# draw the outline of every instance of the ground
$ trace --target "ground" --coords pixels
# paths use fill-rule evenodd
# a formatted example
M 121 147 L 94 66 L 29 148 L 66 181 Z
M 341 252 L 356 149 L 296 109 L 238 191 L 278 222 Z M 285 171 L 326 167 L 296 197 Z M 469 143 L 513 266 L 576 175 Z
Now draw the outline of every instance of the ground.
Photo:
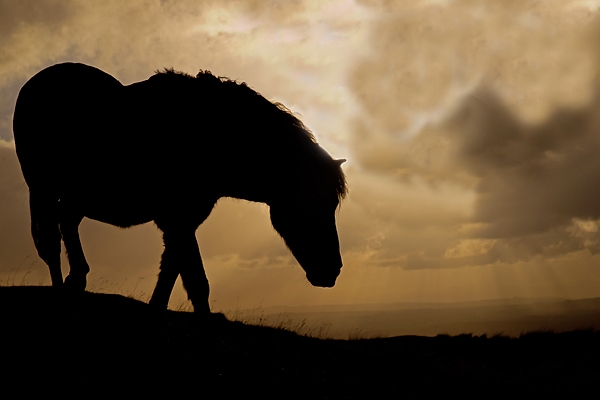
M 86 293 L 75 295 L 61 292 L 50 287 L 0 287 L 0 332 L 1 376 L 4 390 L 18 388 L 23 393 L 32 392 L 115 395 L 121 393 L 178 393 L 200 398 L 240 398 L 258 394 L 262 398 L 345 399 L 430 398 L 435 395 L 459 394 L 462 398 L 541 397 L 595 390 L 600 382 L 600 331 L 586 330 L 561 333 L 544 332 L 530 333 L 517 338 L 464 335 L 427 337 L 407 336 L 373 339 L 339 340 L 306 337 L 284 330 L 229 321 L 221 314 L 214 314 L 209 323 L 188 312 L 156 312 L 145 303 L 118 295 Z

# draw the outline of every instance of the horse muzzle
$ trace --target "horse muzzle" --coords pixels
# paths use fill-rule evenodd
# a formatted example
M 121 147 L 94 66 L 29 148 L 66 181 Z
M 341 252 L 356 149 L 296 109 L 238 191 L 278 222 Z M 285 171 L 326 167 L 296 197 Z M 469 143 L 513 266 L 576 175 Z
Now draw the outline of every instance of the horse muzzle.
M 318 273 L 310 273 L 312 274 L 307 273 L 306 276 L 309 282 L 314 286 L 319 287 L 330 288 L 334 286 L 339 275 L 341 271 L 341 267 L 334 273 L 329 273 L 325 274 L 320 272 Z

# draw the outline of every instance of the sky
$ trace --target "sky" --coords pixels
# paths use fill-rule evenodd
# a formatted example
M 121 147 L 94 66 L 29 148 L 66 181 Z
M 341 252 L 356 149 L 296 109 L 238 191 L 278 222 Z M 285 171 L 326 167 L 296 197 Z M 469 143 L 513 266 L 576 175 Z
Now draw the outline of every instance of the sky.
M 11 119 L 19 88 L 40 69 L 68 60 L 96 66 L 126 84 L 148 79 L 157 69 L 172 68 L 193 74 L 201 69 L 242 81 L 272 101 L 280 101 L 299 116 L 333 158 L 344 158 L 350 192 L 336 215 L 344 266 L 334 289 L 313 288 L 269 222 L 267 205 L 223 198 L 196 234 L 211 287 L 211 306 L 214 312 L 256 307 L 409 302 L 450 302 L 519 297 L 599 298 L 600 292 L 600 1 L 562 0 L 531 1 L 438 0 L 420 1 L 348 0 L 111 1 L 58 0 L 0 1 L 0 284 L 50 284 L 47 268 L 37 255 L 29 231 L 28 192 L 15 154 Z M 160 231 L 151 223 L 124 230 L 87 219 L 80 226 L 83 247 L 92 270 L 87 281 L 90 290 L 133 295 L 147 299 L 156 281 L 162 247 Z M 184 292 L 178 282 L 170 307 L 186 307 Z M 106 132 L 106 141 L 117 141 L 112 132 Z M 69 269 L 63 256 L 63 272 Z

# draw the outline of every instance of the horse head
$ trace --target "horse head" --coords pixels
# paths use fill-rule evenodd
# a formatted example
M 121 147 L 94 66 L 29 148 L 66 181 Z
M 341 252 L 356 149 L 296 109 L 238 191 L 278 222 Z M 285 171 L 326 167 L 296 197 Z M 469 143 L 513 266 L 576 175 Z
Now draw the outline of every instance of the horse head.
M 334 190 L 317 190 L 295 196 L 291 199 L 281 200 L 270 204 L 270 214 L 273 227 L 279 233 L 294 256 L 306 273 L 307 280 L 314 286 L 325 287 L 333 287 L 342 267 L 342 260 L 336 224 L 336 211 L 342 196 Z M 334 160 L 336 169 L 345 160 Z

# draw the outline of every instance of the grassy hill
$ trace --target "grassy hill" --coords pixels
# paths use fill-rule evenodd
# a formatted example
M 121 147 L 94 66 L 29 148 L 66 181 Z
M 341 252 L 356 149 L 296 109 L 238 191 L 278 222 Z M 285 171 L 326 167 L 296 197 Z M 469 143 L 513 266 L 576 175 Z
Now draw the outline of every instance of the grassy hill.
M 34 392 L 58 392 L 88 397 L 92 395 L 144 394 L 162 392 L 191 394 L 200 398 L 236 398 L 258 395 L 262 398 L 345 399 L 427 398 L 437 395 L 459 394 L 463 398 L 539 397 L 561 393 L 569 394 L 589 388 L 595 392 L 600 381 L 600 332 L 586 330 L 555 334 L 550 332 L 528 333 L 517 338 L 476 336 L 468 334 L 454 336 L 440 335 L 433 337 L 405 336 L 376 339 L 342 340 L 309 338 L 282 329 L 254 326 L 228 321 L 218 313 L 209 327 L 190 313 L 176 312 L 155 313 L 144 303 L 118 295 L 86 293 L 71 295 L 45 287 L 0 287 L 0 376 L 4 390 L 18 388 L 22 394 Z

